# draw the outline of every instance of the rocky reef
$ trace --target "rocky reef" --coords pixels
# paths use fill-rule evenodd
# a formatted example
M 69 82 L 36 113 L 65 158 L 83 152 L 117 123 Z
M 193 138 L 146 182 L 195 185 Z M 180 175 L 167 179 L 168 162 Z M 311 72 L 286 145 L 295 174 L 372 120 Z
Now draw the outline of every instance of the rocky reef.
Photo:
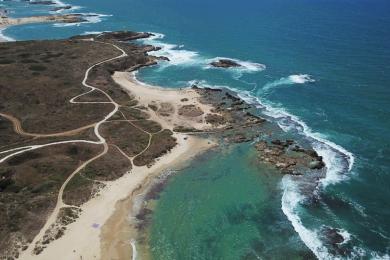
M 259 157 L 260 161 L 268 163 L 273 165 L 277 168 L 280 169 L 283 174 L 302 175 L 305 169 L 319 170 L 325 167 L 325 163 L 323 162 L 322 157 L 317 154 L 317 152 L 312 149 L 306 149 L 302 148 L 298 145 L 294 145 L 296 141 L 291 140 L 282 141 L 278 139 L 270 141 L 263 140 L 256 143 L 255 148 L 259 153 Z

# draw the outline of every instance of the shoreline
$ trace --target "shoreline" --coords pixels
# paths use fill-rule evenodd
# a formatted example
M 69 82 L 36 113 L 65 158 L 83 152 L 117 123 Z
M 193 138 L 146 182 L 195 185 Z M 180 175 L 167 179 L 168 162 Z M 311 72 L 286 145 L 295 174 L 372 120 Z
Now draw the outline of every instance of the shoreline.
M 7 28 L 1 28 L 0 26 L 0 43 L 4 42 L 8 42 L 13 40 L 9 38 L 5 36 L 4 37 L 3 31 Z
M 0 23 L 0 43 L 4 42 L 8 42 L 13 41 L 13 39 L 4 35 L 3 32 L 5 30 L 10 26 L 6 26 Z
M 156 86 L 150 86 L 141 82 L 140 82 L 135 78 L 135 74 L 133 73 L 129 75 L 132 75 L 128 77 L 129 73 L 125 73 L 123 74 L 118 74 L 117 80 L 121 81 L 121 82 L 126 80 L 131 83 L 125 84 L 129 86 L 128 90 L 129 89 L 131 89 L 135 85 L 141 89 L 144 95 L 144 96 L 148 97 L 148 93 L 159 91 L 165 91 L 163 90 L 178 92 L 182 92 L 182 90 L 168 89 L 163 88 Z M 6 29 L 10 26 L 18 25 L 22 24 L 31 23 L 27 22 L 25 23 L 11 24 L 7 26 L 0 23 L 0 42 L 3 42 L 10 41 L 10 38 L 6 37 L 7 36 L 2 35 L 2 31 Z M 112 215 L 110 215 L 107 221 L 110 221 L 112 217 L 113 218 L 115 219 L 114 215 L 118 211 L 129 205 L 127 205 L 125 202 L 119 206 L 117 210 L 115 206 L 115 208 Z M 125 198 L 119 199 L 118 204 L 123 201 L 121 200 L 127 201 L 128 197 L 130 197 L 130 202 L 131 200 L 131 194 Z M 172 128 L 172 124 L 164 124 L 167 122 L 164 122 L 163 126 L 166 127 Z M 118 230 L 122 230 L 126 225 L 124 225 L 128 222 L 124 222 Z M 349 170 L 351 170 L 353 163 L 353 159 L 352 162 L 350 162 L 348 166 Z M 114 246 L 119 248 L 114 248 L 119 250 L 123 249 L 117 244 Z M 150 89 L 150 87 L 154 90 L 147 92 L 143 91 L 146 89 Z M 125 241 L 123 240 L 118 241 L 114 243 L 122 243 Z M 155 174 L 154 172 L 149 172 L 151 173 L 147 176 L 151 176 Z M 160 158 L 161 160 L 165 160 L 165 158 L 167 155 Z M 335 148 L 334 146 L 330 145 L 332 148 L 337 150 L 338 147 Z M 185 135 L 181 134 L 177 134 L 184 138 Z M 50 245 L 46 250 L 47 250 L 48 252 L 51 247 Z M 43 22 L 54 22 L 52 21 L 40 21 Z M 323 139 L 318 140 L 317 137 L 316 140 L 321 142 Z M 122 218 L 123 220 L 123 215 L 122 215 L 117 218 Z M 113 226 L 115 225 L 111 224 L 110 228 L 115 227 Z M 159 121 L 155 119 L 157 118 L 151 118 L 155 121 Z M 303 127 L 307 132 L 307 127 Z M 135 171 L 139 169 L 137 168 L 132 170 Z M 189 138 L 188 141 L 194 141 Z M 113 240 L 117 240 L 121 238 L 116 238 Z M 191 156 L 194 156 L 198 153 L 196 153 Z M 160 164 L 160 161 L 155 164 Z M 89 250 L 91 250 L 86 248 L 85 251 Z M 174 153 L 175 149 L 171 151 Z M 164 170 L 163 167 L 160 172 Z M 131 248 L 130 244 L 129 243 L 129 248 Z M 325 143 L 329 145 L 329 143 L 323 142 Z M 175 165 L 174 161 L 173 164 L 171 165 Z M 91 256 L 91 258 L 96 256 Z M 164 93 L 168 93 L 170 92 L 166 92 Z M 148 99 L 146 98 L 146 100 L 150 100 Z M 51 244 L 55 244 L 54 242 Z M 100 232 L 103 233 L 104 231 Z M 161 123 L 161 121 L 158 122 Z M 177 136 L 176 133 L 175 136 Z M 64 236 L 67 237 L 67 235 Z M 55 256 L 54 253 L 53 256 Z M 78 222 L 77 220 L 76 223 Z M 103 227 L 104 228 L 105 224 Z M 297 120 L 300 123 L 299 121 Z
M 77 220 L 67 226 L 65 235 L 47 245 L 47 248 L 38 255 L 34 255 L 33 259 L 53 259 L 58 257 L 58 252 L 63 252 L 62 258 L 67 259 L 118 259 L 130 259 L 132 255 L 132 247 L 137 246 L 134 237 L 128 236 L 133 234 L 130 229 L 130 223 L 128 217 L 132 212 L 133 201 L 137 193 L 148 187 L 149 182 L 166 171 L 179 169 L 196 156 L 216 146 L 214 141 L 184 133 L 173 133 L 177 140 L 177 145 L 168 153 L 156 159 L 156 163 L 149 167 L 145 166 L 139 167 L 133 165 L 132 169 L 117 180 L 110 182 L 105 182 L 106 186 L 99 192 L 99 196 L 93 198 L 81 206 L 82 212 Z M 130 91 L 139 101 L 141 105 L 153 98 L 153 94 L 162 102 L 171 102 L 176 99 L 179 104 L 180 98 L 186 97 L 206 110 L 212 107 L 202 104 L 196 100 L 199 95 L 193 90 L 181 90 L 165 89 L 154 86 L 150 86 L 131 79 L 128 72 L 116 72 L 113 77 L 124 88 Z M 151 113 L 151 119 L 170 129 L 174 127 L 176 115 L 168 121 Z M 20 259 L 30 259 L 32 255 L 22 254 Z M 203 123 L 195 122 L 190 123 L 199 126 Z M 161 92 L 166 92 L 163 96 Z
M 39 23 L 53 23 L 57 22 L 66 23 L 76 23 L 84 21 L 82 14 L 64 14 L 62 15 L 50 15 L 36 16 L 16 18 L 6 17 L 0 17 L 0 42 L 4 42 L 13 41 L 13 39 L 4 35 L 2 32 L 8 28 L 12 26 Z
M 133 226 L 135 223 L 135 215 L 139 212 L 138 204 L 144 203 L 143 199 L 137 199 L 141 196 L 153 185 L 153 180 L 154 180 L 165 173 L 163 172 L 180 170 L 185 167 L 198 155 L 216 146 L 216 144 L 204 138 L 194 137 L 190 137 L 187 144 L 191 143 L 189 149 L 185 149 L 181 155 L 167 164 L 163 164 L 144 178 L 144 180 L 124 199 L 117 202 L 115 209 L 113 213 L 102 228 L 101 236 L 101 259 L 135 259 L 134 257 L 142 252 L 137 251 L 137 232 Z

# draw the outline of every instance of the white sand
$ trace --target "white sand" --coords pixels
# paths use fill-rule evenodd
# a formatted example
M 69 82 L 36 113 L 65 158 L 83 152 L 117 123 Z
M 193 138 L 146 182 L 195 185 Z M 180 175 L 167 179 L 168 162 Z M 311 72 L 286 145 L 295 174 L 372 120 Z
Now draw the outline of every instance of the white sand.
M 214 145 L 206 140 L 190 136 L 185 141 L 183 133 L 176 135 L 179 144 L 168 154 L 164 156 L 154 165 L 150 168 L 144 167 L 134 167 L 131 171 L 115 181 L 111 182 L 101 191 L 101 195 L 91 200 L 82 206 L 83 211 L 77 221 L 67 226 L 67 229 L 63 237 L 50 243 L 48 247 L 38 256 L 24 255 L 19 259 L 45 259 L 49 260 L 56 259 L 76 260 L 85 259 L 101 259 L 101 240 L 100 238 L 101 228 L 115 211 L 115 206 L 117 202 L 124 199 L 132 194 L 132 193 L 149 175 L 169 169 L 189 159 L 196 154 Z M 96 224 L 100 225 L 97 229 L 92 226 Z M 129 238 L 129 247 L 130 243 L 131 238 Z M 115 254 L 114 251 L 109 254 Z
M 193 156 L 214 146 L 214 142 L 201 138 L 185 134 L 175 133 L 178 144 L 171 152 L 157 159 L 155 164 L 150 168 L 133 166 L 132 170 L 113 182 L 108 182 L 106 187 L 102 189 L 99 196 L 82 205 L 82 213 L 75 222 L 67 226 L 64 236 L 50 243 L 46 249 L 39 255 L 32 255 L 28 252 L 23 252 L 20 259 L 45 259 L 49 260 L 56 259 L 72 260 L 89 259 L 128 259 L 131 254 L 131 236 L 125 241 L 117 238 L 122 226 L 128 223 L 118 221 L 123 218 L 123 214 L 114 214 L 122 211 L 126 214 L 131 208 L 118 202 L 125 200 L 132 202 L 132 194 L 144 184 L 151 176 L 155 176 L 164 171 L 175 168 L 190 160 Z M 133 93 L 141 104 L 147 105 L 151 102 L 160 102 L 171 103 L 176 111 L 181 98 L 189 98 L 188 104 L 195 104 L 205 111 L 209 111 L 213 107 L 198 103 L 198 94 L 193 90 L 168 90 L 156 87 L 149 87 L 137 82 L 128 73 L 116 72 L 113 78 L 116 82 Z M 195 126 L 203 129 L 207 127 L 203 122 L 194 121 L 178 116 L 176 112 L 167 118 L 160 116 L 156 113 L 152 113 L 152 120 L 157 121 L 167 128 L 172 129 L 177 123 Z M 105 232 L 102 238 L 102 229 L 103 225 Z M 122 254 L 124 246 L 126 254 Z
M 115 72 L 113 76 L 114 81 L 135 95 L 140 104 L 146 107 L 150 104 L 154 104 L 161 105 L 161 103 L 168 103 L 172 105 L 174 112 L 169 116 L 162 116 L 157 113 L 152 113 L 152 120 L 156 121 L 163 125 L 164 128 L 173 129 L 173 127 L 179 125 L 204 130 L 211 128 L 211 125 L 206 124 L 204 117 L 207 113 L 211 113 L 213 107 L 207 104 L 203 104 L 198 101 L 200 96 L 194 89 L 169 89 L 156 86 L 147 85 L 136 80 L 134 74 L 135 73 L 121 72 Z M 195 105 L 203 110 L 204 114 L 198 117 L 186 117 L 178 115 L 178 108 L 183 105 Z M 180 101 L 186 97 L 189 101 Z

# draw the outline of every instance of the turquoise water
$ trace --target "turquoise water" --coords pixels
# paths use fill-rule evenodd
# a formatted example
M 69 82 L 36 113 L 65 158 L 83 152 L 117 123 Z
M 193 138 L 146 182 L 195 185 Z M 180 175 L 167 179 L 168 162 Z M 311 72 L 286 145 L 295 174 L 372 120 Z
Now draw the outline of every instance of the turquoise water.
M 7 29 L 3 33 L 15 39 L 36 39 L 59 38 L 88 32 L 123 29 L 149 31 L 162 34 L 147 42 L 162 47 L 161 55 L 169 56 L 171 62 L 143 70 L 137 75 L 140 79 L 150 83 L 173 87 L 181 87 L 196 82 L 202 86 L 228 87 L 234 89 L 243 97 L 259 106 L 259 110 L 281 126 L 287 132 L 311 143 L 324 158 L 328 166 L 328 173 L 318 193 L 318 201 L 314 206 L 304 202 L 304 195 L 297 190 L 301 183 L 287 178 L 273 183 L 276 198 L 267 206 L 282 216 L 291 229 L 285 234 L 279 230 L 269 230 L 269 237 L 276 236 L 299 238 L 319 258 L 333 258 L 329 247 L 320 241 L 319 231 L 324 225 L 341 229 L 349 240 L 343 247 L 347 249 L 349 258 L 389 258 L 390 242 L 390 204 L 388 198 L 390 194 L 390 143 L 389 139 L 390 119 L 390 2 L 385 0 L 299 0 L 227 1 L 153 0 L 147 1 L 133 0 L 95 1 L 75 0 L 66 2 L 81 7 L 78 12 L 103 14 L 79 26 L 28 25 Z M 207 62 L 217 57 L 235 58 L 244 65 L 243 69 L 226 71 L 208 68 Z M 23 3 L 0 2 L 13 10 L 15 16 L 44 13 L 46 7 L 26 8 Z M 266 172 L 243 167 L 236 171 L 244 173 L 238 183 L 244 191 L 256 171 L 260 191 L 263 181 L 261 177 Z M 178 192 L 174 179 L 159 203 L 161 211 L 157 209 L 156 216 L 181 204 L 169 205 L 169 194 Z M 193 183 L 191 176 L 197 172 L 195 168 L 177 177 L 178 181 Z M 220 218 L 224 202 L 219 203 L 216 211 L 209 210 L 210 219 Z M 210 165 L 216 165 L 225 158 L 216 155 L 210 159 Z M 249 192 L 236 201 L 238 206 L 250 196 Z M 186 232 L 176 235 L 177 242 L 186 239 Z M 255 232 L 252 238 L 263 243 L 265 239 Z M 249 241 L 242 235 L 239 240 L 251 247 Z M 299 252 L 299 244 L 294 247 L 287 247 L 293 252 Z M 203 223 L 201 216 L 194 216 L 199 222 L 198 227 Z M 169 224 L 156 222 L 152 228 Z M 244 165 L 245 156 L 236 160 Z M 214 235 L 225 236 L 224 232 L 216 231 Z M 266 247 L 259 251 L 266 258 Z M 233 168 L 236 161 L 225 164 Z M 261 199 L 268 191 L 256 195 Z M 265 220 L 258 220 L 266 226 Z M 250 232 L 243 229 L 243 234 Z M 198 238 L 193 243 L 200 243 Z
M 280 174 L 270 169 L 259 166 L 255 163 L 254 153 L 249 145 L 240 145 L 229 149 L 208 153 L 195 160 L 190 167 L 179 173 L 171 179 L 166 190 L 161 194 L 161 198 L 155 210 L 150 238 L 152 259 L 255 259 L 259 257 L 270 259 L 282 259 L 289 254 L 289 259 L 313 259 L 314 257 L 298 237 L 284 214 L 275 204 L 279 204 L 281 199 L 280 189 L 278 184 L 281 178 Z M 270 234 L 280 234 L 277 236 L 270 236 Z

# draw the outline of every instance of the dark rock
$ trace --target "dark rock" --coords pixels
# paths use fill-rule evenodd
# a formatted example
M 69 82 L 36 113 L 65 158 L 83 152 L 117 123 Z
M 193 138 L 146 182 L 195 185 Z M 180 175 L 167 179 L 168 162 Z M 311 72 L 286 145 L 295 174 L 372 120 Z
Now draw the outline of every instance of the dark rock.
M 281 172 L 282 174 L 286 174 L 290 175 L 299 176 L 303 175 L 303 174 L 297 171 L 289 169 L 282 169 Z
M 68 10 L 72 8 L 72 6 L 68 5 L 67 6 L 63 6 L 54 8 L 50 11 L 58 12 L 56 11 L 67 10 Z
M 308 155 L 314 158 L 318 158 L 318 155 L 316 151 L 312 150 L 305 150 L 304 152 Z
M 289 146 L 293 144 L 294 144 L 294 140 L 288 139 L 286 140 L 286 144 L 290 145 Z
M 325 167 L 325 163 L 322 161 L 312 161 L 311 163 L 310 161 L 309 168 L 312 169 L 323 169 L 321 168 Z
M 217 88 L 212 88 L 206 87 L 203 89 L 209 92 L 222 92 L 222 90 Z
M 271 143 L 275 145 L 282 146 L 283 146 L 283 142 L 281 140 L 277 139 L 276 140 L 272 140 Z
M 150 33 L 139 32 L 125 31 L 119 31 L 117 32 L 105 32 L 95 37 L 98 39 L 110 40 L 123 41 L 128 41 L 140 39 L 145 38 L 147 38 L 154 35 Z M 152 48 L 155 50 L 155 47 Z
M 35 5 L 55 5 L 56 3 L 52 1 L 31 1 L 28 3 Z
M 167 57 L 164 56 L 160 56 L 156 58 L 159 60 L 165 61 L 169 61 L 171 60 Z
M 237 67 L 241 67 L 241 65 L 236 62 L 232 60 L 226 59 L 220 59 L 220 60 L 212 62 L 209 64 L 215 67 L 224 68 Z
M 295 145 L 291 150 L 295 152 L 304 152 L 305 150 L 299 146 L 297 145 Z
M 322 234 L 325 244 L 326 244 L 331 248 L 331 252 L 335 254 L 346 255 L 349 251 L 341 247 L 341 243 L 345 242 L 345 238 L 340 234 L 340 230 L 336 228 L 326 227 L 322 229 Z
M 241 133 L 237 134 L 233 137 L 233 142 L 235 143 L 239 143 L 250 142 L 251 140 L 251 139 L 247 137 L 243 134 L 239 134 Z
M 227 92 L 226 91 L 226 96 L 233 101 L 239 101 L 240 99 L 240 98 L 233 95 Z

